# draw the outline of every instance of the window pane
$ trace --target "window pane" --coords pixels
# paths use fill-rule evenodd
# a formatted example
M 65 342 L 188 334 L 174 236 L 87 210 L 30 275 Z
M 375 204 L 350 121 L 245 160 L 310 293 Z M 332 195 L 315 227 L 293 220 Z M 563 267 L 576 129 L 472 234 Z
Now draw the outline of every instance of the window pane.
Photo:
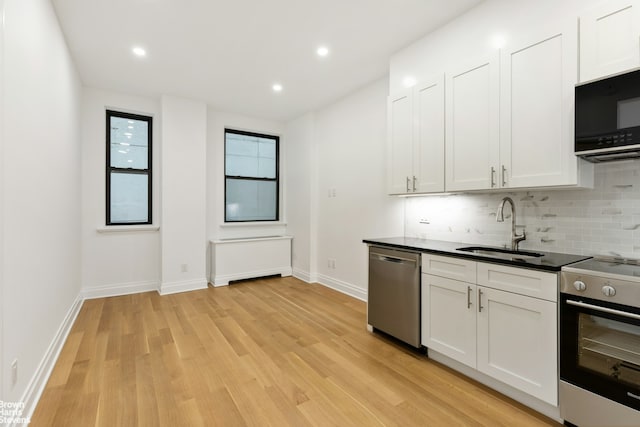
M 277 220 L 277 181 L 240 180 L 230 178 L 226 180 L 226 221 L 245 221 L 268 220 Z
M 143 223 L 148 222 L 148 175 L 144 174 L 135 174 L 111 172 L 110 203 L 111 223 Z
M 266 138 L 248 135 L 244 135 L 226 132 L 225 151 L 225 175 L 230 176 L 237 176 L 253 178 L 263 178 L 276 179 L 276 145 L 277 143 L 275 138 Z
M 253 177 L 257 177 L 258 169 L 258 158 L 254 157 L 231 155 L 227 155 L 226 160 L 226 175 L 231 176 Z
M 148 169 L 148 122 L 141 120 L 112 116 L 110 119 L 110 159 L 111 167 L 140 169 L 143 170 Z

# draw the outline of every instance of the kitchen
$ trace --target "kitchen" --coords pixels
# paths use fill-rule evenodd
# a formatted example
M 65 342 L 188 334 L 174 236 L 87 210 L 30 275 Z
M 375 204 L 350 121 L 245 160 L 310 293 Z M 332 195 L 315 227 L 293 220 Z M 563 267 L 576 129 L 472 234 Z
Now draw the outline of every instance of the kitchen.
M 528 33 L 530 28 L 555 25 L 555 21 L 568 21 L 575 31 L 566 35 L 577 39 L 577 20 L 594 2 L 487 2 L 391 57 L 389 75 L 332 105 L 283 124 L 276 120 L 252 118 L 167 98 L 163 102 L 148 97 L 70 85 L 67 89 L 83 99 L 68 108 L 68 117 L 58 118 L 64 123 L 82 123 L 82 146 L 73 129 L 56 129 L 71 154 L 69 160 L 45 151 L 64 165 L 83 165 L 80 171 L 69 166 L 65 182 L 74 192 L 60 194 L 68 205 L 78 206 L 81 193 L 82 209 L 61 208 L 73 220 L 53 216 L 50 223 L 43 223 L 39 216 L 21 218 L 26 210 L 10 211 L 9 206 L 32 206 L 33 202 L 22 193 L 42 195 L 45 206 L 60 206 L 39 186 L 47 177 L 39 175 L 25 187 L 3 191 L 3 242 L 13 250 L 3 253 L 3 302 L 3 325 L 3 401 L 20 399 L 79 289 L 89 297 L 103 296 L 115 284 L 140 292 L 158 287 L 162 267 L 187 263 L 191 270 L 178 276 L 186 281 L 205 278 L 205 257 L 199 249 L 185 263 L 160 250 L 171 246 L 170 235 L 189 235 L 188 246 L 201 247 L 203 238 L 293 234 L 293 267 L 296 277 L 323 284 L 363 300 L 367 297 L 367 256 L 363 238 L 403 235 L 502 246 L 509 240 L 509 225 L 496 223 L 494 215 L 501 198 L 509 194 L 518 206 L 518 225 L 526 226 L 527 240 L 520 245 L 522 249 L 583 254 L 611 253 L 638 259 L 633 237 L 638 199 L 636 161 L 595 165 L 593 189 L 513 190 L 408 198 L 388 197 L 386 139 L 387 96 L 404 90 L 404 80 L 409 74 L 418 80 L 445 71 L 462 60 L 496 52 L 496 47 L 487 44 L 499 29 L 509 44 L 507 35 Z M 162 190 L 163 209 L 183 203 L 193 212 L 208 212 L 189 224 L 163 224 L 163 237 L 153 230 L 130 233 L 95 233 L 104 211 L 101 177 L 92 171 L 103 170 L 102 147 L 85 144 L 89 140 L 103 140 L 102 113 L 105 105 L 154 114 L 173 120 L 162 124 L 162 133 L 193 131 L 195 144 L 186 156 L 183 145 L 172 147 L 163 134 L 163 161 L 180 155 L 200 178 L 201 186 L 186 196 L 180 189 L 194 180 L 172 175 L 172 188 Z M 222 170 L 222 130 L 229 124 L 251 130 L 284 135 L 284 194 L 288 206 L 285 224 L 247 229 L 219 226 L 223 187 L 215 172 Z M 9 147 L 9 140 L 24 138 L 26 114 L 36 107 L 56 112 L 60 104 L 39 104 L 39 95 L 33 95 L 31 105 L 15 111 L 4 106 L 4 126 L 12 132 L 3 137 L 4 186 L 9 186 L 9 176 L 20 176 L 26 168 L 27 147 Z M 40 312 L 51 313 L 47 301 L 61 308 L 47 317 L 49 325 L 24 337 L 10 329 L 10 324 L 27 305 L 31 317 Z M 19 272 L 33 269 L 33 248 L 39 248 L 37 275 L 53 275 L 60 283 L 52 290 L 13 285 L 27 280 Z M 18 101 L 23 87 L 4 84 L 3 93 L 8 100 Z M 17 384 L 10 387 L 10 362 L 18 358 L 20 365 Z M 70 241 L 63 251 L 77 256 L 52 255 L 60 241 Z M 20 82 L 16 69 L 9 69 L 2 78 Z M 39 159 L 34 170 L 48 171 L 51 166 Z M 28 40 L 27 24 L 22 29 L 8 28 Z M 7 67 L 9 58 L 21 57 L 19 51 L 4 52 Z M 47 139 L 34 128 L 28 140 Z M 163 180 L 180 168 L 163 170 Z M 189 112 L 171 117 L 167 109 Z M 55 57 L 36 64 L 56 63 Z M 537 153 L 547 160 L 554 156 Z M 51 89 L 38 87 L 44 94 Z

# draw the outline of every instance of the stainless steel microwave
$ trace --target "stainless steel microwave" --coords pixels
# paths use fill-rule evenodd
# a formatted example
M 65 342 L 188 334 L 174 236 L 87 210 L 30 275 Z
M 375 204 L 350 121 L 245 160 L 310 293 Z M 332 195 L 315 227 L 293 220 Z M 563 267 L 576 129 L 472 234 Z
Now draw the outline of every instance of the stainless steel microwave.
M 575 154 L 587 160 L 594 162 L 599 162 L 640 158 L 640 69 L 575 86 Z

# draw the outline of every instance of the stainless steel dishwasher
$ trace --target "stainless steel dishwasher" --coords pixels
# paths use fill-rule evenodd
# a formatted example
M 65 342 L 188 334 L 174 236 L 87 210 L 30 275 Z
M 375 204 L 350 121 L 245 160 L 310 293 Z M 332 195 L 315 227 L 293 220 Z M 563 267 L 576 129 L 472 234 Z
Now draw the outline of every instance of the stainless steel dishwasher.
M 367 313 L 369 325 L 417 348 L 421 347 L 420 336 L 420 263 L 421 257 L 420 253 L 375 246 L 369 246 L 369 276 Z

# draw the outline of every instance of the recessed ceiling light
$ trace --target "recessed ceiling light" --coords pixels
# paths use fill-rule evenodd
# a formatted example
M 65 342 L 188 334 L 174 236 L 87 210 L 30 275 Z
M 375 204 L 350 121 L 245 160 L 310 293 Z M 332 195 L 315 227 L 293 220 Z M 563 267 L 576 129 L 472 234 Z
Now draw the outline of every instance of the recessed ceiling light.
M 281 84 L 277 83 L 275 84 L 273 84 L 272 89 L 276 92 L 281 92 L 283 90 L 283 86 Z
M 142 57 L 146 56 L 146 51 L 144 48 L 137 46 L 132 48 L 132 52 L 137 56 Z
M 317 55 L 321 57 L 326 57 L 329 53 L 329 49 L 325 46 L 319 46 L 317 50 Z

